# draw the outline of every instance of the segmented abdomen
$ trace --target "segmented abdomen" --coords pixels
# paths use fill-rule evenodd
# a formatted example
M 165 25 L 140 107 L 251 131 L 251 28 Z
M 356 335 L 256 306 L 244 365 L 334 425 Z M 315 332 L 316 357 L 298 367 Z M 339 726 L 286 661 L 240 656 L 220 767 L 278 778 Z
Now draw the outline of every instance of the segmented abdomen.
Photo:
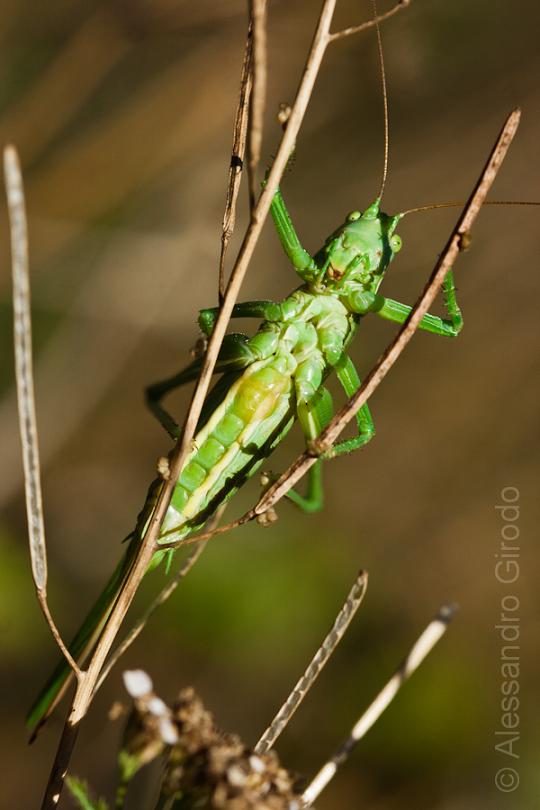
M 279 355 L 251 364 L 234 384 L 208 421 L 195 437 L 193 450 L 187 459 L 173 493 L 171 503 L 162 526 L 161 541 L 168 543 L 182 538 L 207 519 L 205 511 L 210 503 L 215 505 L 228 499 L 237 488 L 234 483 L 243 473 L 250 474 L 261 464 L 266 453 L 260 451 L 277 431 L 281 433 L 292 420 L 292 394 L 291 359 L 286 355 Z

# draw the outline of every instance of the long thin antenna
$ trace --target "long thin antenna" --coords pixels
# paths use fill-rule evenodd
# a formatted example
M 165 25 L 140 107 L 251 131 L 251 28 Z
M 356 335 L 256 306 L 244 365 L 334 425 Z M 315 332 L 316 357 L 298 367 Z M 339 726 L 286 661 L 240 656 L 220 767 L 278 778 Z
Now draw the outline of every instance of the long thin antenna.
M 454 207 L 463 207 L 466 203 L 462 201 L 449 201 L 449 202 L 430 204 L 409 209 L 401 213 L 401 217 L 413 213 L 424 212 L 438 209 Z M 540 201 L 526 201 L 504 200 L 490 200 L 484 201 L 483 206 L 540 206 Z
M 383 97 L 384 123 L 384 159 L 382 180 L 378 198 L 380 200 L 384 192 L 388 168 L 389 144 L 389 126 L 388 103 L 385 68 L 380 27 L 377 19 L 378 15 L 376 3 L 376 0 L 372 0 L 372 4 L 376 30 L 378 47 L 380 68 Z

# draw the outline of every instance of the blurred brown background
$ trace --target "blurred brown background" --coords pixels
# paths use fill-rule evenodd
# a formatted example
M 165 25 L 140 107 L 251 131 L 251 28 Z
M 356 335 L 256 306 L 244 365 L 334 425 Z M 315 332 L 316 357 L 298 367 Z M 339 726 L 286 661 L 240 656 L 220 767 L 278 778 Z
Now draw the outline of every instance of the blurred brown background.
M 266 532 L 252 525 L 212 544 L 184 584 L 125 658 L 125 666 L 145 667 L 167 700 L 183 685 L 194 684 L 222 726 L 255 741 L 324 635 L 360 566 L 370 570 L 370 585 L 364 605 L 338 652 L 279 743 L 279 752 L 289 768 L 311 776 L 342 738 L 442 601 L 458 601 L 462 608 L 448 635 L 367 737 L 318 803 L 318 808 L 538 808 L 538 712 L 540 667 L 536 653 L 539 558 L 536 536 L 538 407 L 538 209 L 498 208 L 485 210 L 474 232 L 472 249 L 458 263 L 458 285 L 467 327 L 456 343 L 420 334 L 371 402 L 379 435 L 365 451 L 326 466 L 326 508 L 320 516 L 307 518 L 283 502 L 278 523 Z M 170 447 L 167 438 L 143 407 L 142 387 L 184 365 L 197 335 L 196 310 L 215 303 L 220 227 L 245 28 L 245 8 L 240 0 L 185 2 L 178 0 L 57 1 L 51 4 L 6 0 L 0 6 L 0 139 L 18 144 L 24 166 L 30 223 L 37 392 L 49 552 L 51 604 L 66 635 L 75 629 L 120 554 L 119 541 L 131 530 L 158 457 Z M 389 87 L 391 142 L 386 211 L 467 196 L 508 110 L 520 104 L 523 123 L 495 187 L 496 198 L 539 199 L 538 5 L 437 0 L 413 5 L 382 28 Z M 7 217 L 1 201 L 1 235 L 0 596 L 2 805 L 9 807 L 37 806 L 63 721 L 60 712 L 31 749 L 26 746 L 24 713 L 57 656 L 34 599 L 29 572 L 13 384 Z M 328 52 L 283 190 L 305 245 L 314 251 L 349 210 L 369 204 L 378 190 L 382 160 L 382 109 L 375 36 L 370 32 L 334 45 Z M 264 160 L 269 160 L 277 142 L 276 105 L 293 97 L 319 3 L 270 2 L 270 78 Z M 501 714 L 498 624 L 502 598 L 509 592 L 520 599 L 522 715 L 516 761 L 493 750 Z M 457 217 L 453 210 L 412 216 L 399 228 L 405 245 L 385 283 L 386 294 L 412 303 Z M 111 702 L 124 696 L 118 669 L 99 695 L 80 738 L 72 768 L 103 793 L 110 792 L 119 727 L 106 721 Z M 241 297 L 283 297 L 298 283 L 267 225 Z M 500 540 L 499 492 L 510 485 L 520 490 L 521 576 L 512 586 L 498 582 L 493 571 Z M 385 322 L 363 324 L 353 353 L 364 374 L 395 331 Z M 340 2 L 335 28 L 370 17 L 369 3 Z M 516 767 L 522 780 L 517 792 L 504 795 L 493 784 L 499 767 Z M 151 807 L 152 774 L 143 774 L 131 808 Z M 279 470 L 302 444 L 296 436 L 271 463 Z M 257 482 L 232 505 L 230 516 L 254 502 Z M 164 581 L 161 571 L 148 578 L 139 608 Z M 186 392 L 173 401 L 178 415 L 185 409 Z

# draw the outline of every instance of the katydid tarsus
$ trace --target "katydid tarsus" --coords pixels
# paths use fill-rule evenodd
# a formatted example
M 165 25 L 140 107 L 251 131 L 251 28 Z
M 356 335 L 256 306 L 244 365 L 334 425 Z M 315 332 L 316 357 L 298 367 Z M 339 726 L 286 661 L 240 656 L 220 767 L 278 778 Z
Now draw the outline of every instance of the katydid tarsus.
M 362 319 L 371 312 L 396 323 L 404 323 L 412 307 L 384 296 L 379 289 L 392 260 L 402 245 L 395 228 L 407 212 L 389 215 L 380 210 L 387 165 L 387 118 L 385 114 L 385 159 L 381 191 L 367 208 L 350 213 L 313 256 L 301 245 L 279 188 L 274 197 L 270 210 L 279 240 L 301 283 L 284 301 L 250 301 L 236 304 L 231 317 L 263 320 L 254 337 L 230 333 L 223 342 L 214 372 L 222 375 L 206 400 L 191 451 L 179 475 L 161 531 L 163 547 L 193 535 L 259 468 L 297 420 L 307 442 L 311 442 L 330 421 L 333 411 L 332 398 L 324 380 L 334 372 L 347 398 L 357 391 L 362 382 L 347 351 Z M 152 483 L 124 556 L 69 647 L 74 659 L 83 659 L 96 642 L 127 575 L 147 528 L 164 478 L 159 477 Z M 322 508 L 322 466 L 325 460 L 363 448 L 374 436 L 374 424 L 367 403 L 356 414 L 357 434 L 352 438 L 337 442 L 310 470 L 306 495 L 291 490 L 288 497 L 308 513 Z M 203 361 L 196 359 L 180 373 L 147 389 L 148 405 L 173 439 L 178 439 L 179 427 L 160 402 L 172 390 L 197 378 Z M 421 329 L 443 337 L 456 337 L 464 326 L 451 270 L 442 285 L 446 318 L 428 314 L 420 322 Z M 59 700 L 73 672 L 63 659 L 28 713 L 28 725 L 33 730 L 43 722 Z M 212 307 L 199 312 L 199 325 L 204 335 L 211 335 L 218 310 Z M 167 548 L 156 550 L 150 568 L 156 567 L 171 551 Z

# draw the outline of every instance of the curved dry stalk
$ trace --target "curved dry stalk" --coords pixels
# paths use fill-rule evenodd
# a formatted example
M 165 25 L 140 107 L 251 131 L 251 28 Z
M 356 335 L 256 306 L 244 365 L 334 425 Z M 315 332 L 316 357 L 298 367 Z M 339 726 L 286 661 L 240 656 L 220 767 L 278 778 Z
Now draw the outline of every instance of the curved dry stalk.
M 373 725 L 392 701 L 403 684 L 414 672 L 444 634 L 456 611 L 456 606 L 443 606 L 432 622 L 426 627 L 392 677 L 355 724 L 349 736 L 332 757 L 321 769 L 304 792 L 302 797 L 305 808 L 310 807 L 334 776 L 339 766 L 343 764 L 350 754 L 354 747 Z
M 266 30 L 267 4 L 266 0 L 250 0 L 249 5 L 253 34 L 252 80 L 253 84 L 250 105 L 250 123 L 248 135 L 248 172 L 250 211 L 253 211 L 258 194 L 257 171 L 260 160 L 263 131 L 267 78 L 267 34 Z
M 362 602 L 367 589 L 368 577 L 366 572 L 360 571 L 330 631 L 325 638 L 307 668 L 274 718 L 257 743 L 254 749 L 256 754 L 263 754 L 268 752 L 274 745 L 307 694 L 312 687 L 344 635 Z
M 51 614 L 47 600 L 47 555 L 42 500 L 39 449 L 34 390 L 32 351 L 32 334 L 27 223 L 23 182 L 17 151 L 12 145 L 4 149 L 4 170 L 9 218 L 12 261 L 15 367 L 19 421 L 23 460 L 26 506 L 32 574 L 39 604 L 55 641 L 78 679 L 81 671 L 63 641 Z

